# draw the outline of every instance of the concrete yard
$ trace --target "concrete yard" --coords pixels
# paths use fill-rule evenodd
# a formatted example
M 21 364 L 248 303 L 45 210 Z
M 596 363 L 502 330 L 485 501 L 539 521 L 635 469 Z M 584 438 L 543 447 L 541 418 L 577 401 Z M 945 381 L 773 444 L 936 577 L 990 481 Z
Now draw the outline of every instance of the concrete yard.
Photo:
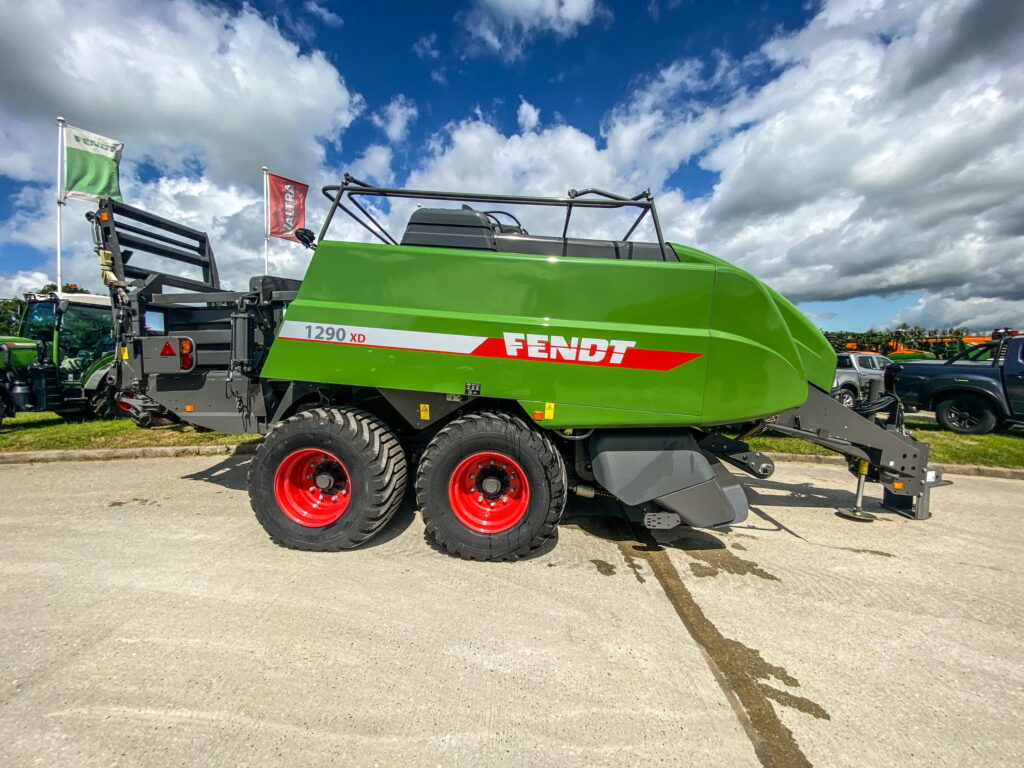
M 249 511 L 242 457 L 190 458 L 0 466 L 2 549 L 0 574 L 0 766 L 669 766 L 948 766 L 1024 764 L 1024 648 L 1022 633 L 1022 481 L 965 477 L 933 494 L 933 520 L 915 523 L 887 513 L 874 525 L 839 520 L 832 510 L 852 501 L 853 478 L 840 467 L 783 463 L 770 481 L 748 481 L 753 511 L 747 523 L 727 533 L 691 532 L 659 544 L 600 503 L 573 501 L 554 545 L 529 561 L 511 564 L 470 563 L 448 557 L 429 546 L 410 501 L 380 537 L 361 550 L 325 555 L 282 550 L 269 541 Z

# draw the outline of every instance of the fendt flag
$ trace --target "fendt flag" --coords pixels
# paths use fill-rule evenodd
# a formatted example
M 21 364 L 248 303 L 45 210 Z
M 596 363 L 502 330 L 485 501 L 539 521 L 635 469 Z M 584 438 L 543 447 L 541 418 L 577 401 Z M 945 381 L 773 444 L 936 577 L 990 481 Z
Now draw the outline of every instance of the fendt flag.
M 269 210 L 267 235 L 297 241 L 294 231 L 305 227 L 305 207 L 308 185 L 297 182 L 287 178 L 268 173 Z
M 65 194 L 68 199 L 97 200 L 101 198 L 112 198 L 121 202 L 118 170 L 124 144 L 91 132 L 67 125 L 64 130 L 65 158 Z

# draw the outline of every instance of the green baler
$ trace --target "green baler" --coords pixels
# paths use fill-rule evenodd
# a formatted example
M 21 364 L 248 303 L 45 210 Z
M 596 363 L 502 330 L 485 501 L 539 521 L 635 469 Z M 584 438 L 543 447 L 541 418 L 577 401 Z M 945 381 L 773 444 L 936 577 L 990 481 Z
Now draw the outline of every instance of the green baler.
M 929 489 L 941 481 L 927 469 L 928 448 L 905 432 L 900 405 L 891 393 L 855 414 L 829 398 L 836 354 L 814 325 L 787 300 L 746 272 L 698 250 L 665 242 L 651 195 L 626 198 L 593 189 L 547 198 L 376 188 L 347 176 L 344 184 L 323 189 L 333 205 L 315 246 L 312 232 L 299 231 L 298 239 L 315 249 L 303 281 L 254 276 L 247 292 L 223 292 L 206 235 L 113 201 L 103 201 L 96 216 L 97 247 L 114 300 L 119 362 L 111 384 L 142 393 L 185 421 L 207 428 L 266 434 L 250 470 L 250 496 L 258 519 L 278 543 L 302 549 L 333 550 L 357 546 L 380 530 L 396 509 L 414 470 L 417 499 L 429 532 L 448 552 L 474 559 L 514 559 L 535 550 L 553 531 L 569 493 L 612 495 L 649 528 L 724 527 L 740 523 L 748 513 L 744 490 L 722 462 L 761 478 L 772 474 L 772 462 L 739 439 L 768 428 L 807 439 L 846 455 L 858 479 L 882 482 L 886 504 L 917 518 L 928 517 Z M 567 236 L 574 209 L 638 212 L 622 240 L 589 240 Z M 414 208 L 400 241 L 375 219 L 366 198 L 384 198 L 397 209 L 409 199 L 461 202 L 464 206 Z M 516 216 L 531 206 L 560 207 L 565 215 L 561 236 L 531 235 Z M 349 214 L 381 243 L 332 242 L 325 236 L 338 209 Z M 126 260 L 127 247 L 192 266 L 197 275 L 153 271 Z M 648 216 L 658 241 L 644 244 L 628 238 Z

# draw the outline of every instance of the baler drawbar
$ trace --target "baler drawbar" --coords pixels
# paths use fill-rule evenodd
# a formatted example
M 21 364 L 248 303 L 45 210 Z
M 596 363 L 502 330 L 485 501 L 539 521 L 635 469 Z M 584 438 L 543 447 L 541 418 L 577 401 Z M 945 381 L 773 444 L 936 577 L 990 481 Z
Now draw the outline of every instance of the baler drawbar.
M 760 479 L 772 475 L 773 463 L 744 440 L 767 429 L 808 440 L 846 456 L 858 481 L 858 505 L 866 481 L 881 483 L 886 505 L 918 520 L 929 516 L 929 491 L 943 481 L 928 468 L 928 447 L 907 433 L 899 401 L 890 393 L 854 412 L 828 396 L 837 358 L 827 340 L 795 306 L 748 273 L 699 250 L 666 242 L 650 192 L 627 198 L 591 188 L 556 198 L 381 188 L 346 175 L 344 183 L 323 188 L 331 206 L 318 239 L 305 229 L 295 234 L 313 253 L 303 280 L 255 275 L 245 291 L 224 291 L 206 234 L 109 199 L 91 215 L 103 277 L 112 294 L 118 356 L 110 384 L 139 396 L 135 403 L 204 428 L 265 435 L 249 470 L 249 494 L 257 518 L 277 543 L 303 550 L 338 550 L 358 546 L 386 526 L 414 477 L 417 502 L 429 534 L 451 554 L 473 559 L 514 559 L 530 554 L 553 534 L 569 493 L 611 495 L 649 528 L 726 528 L 744 521 L 748 508 L 744 489 L 725 463 Z M 621 223 L 626 233 L 618 241 L 569 237 L 574 212 L 600 212 L 602 230 Z M 328 234 L 339 209 L 380 243 L 330 241 Z M 549 210 L 535 217 L 562 233 L 535 236 L 523 224 L 536 209 L 561 209 L 557 223 Z M 381 221 L 387 203 L 389 221 L 409 220 L 399 239 Z M 634 242 L 632 235 L 648 224 L 655 242 Z M 413 207 L 413 201 L 446 201 L 449 207 Z

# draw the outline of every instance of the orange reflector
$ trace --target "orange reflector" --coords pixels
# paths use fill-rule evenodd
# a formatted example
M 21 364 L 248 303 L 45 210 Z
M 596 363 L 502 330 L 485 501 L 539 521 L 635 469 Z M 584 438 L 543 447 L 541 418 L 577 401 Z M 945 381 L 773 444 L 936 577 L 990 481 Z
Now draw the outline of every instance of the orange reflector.
M 177 356 L 174 348 L 169 340 L 165 342 L 159 355 L 163 357 L 172 356 Z
M 99 217 L 101 221 L 108 221 L 109 219 L 109 212 L 105 211 L 101 211 L 99 214 Z
M 192 351 L 193 343 L 188 339 L 179 339 L 179 347 L 181 354 L 190 354 Z
M 190 413 L 195 411 L 195 406 L 191 404 L 186 404 L 184 407 L 185 412 L 189 412 Z
M 893 488 L 896 490 L 902 490 L 904 486 L 903 482 L 898 481 L 893 483 Z
M 544 412 L 542 411 L 534 411 L 532 414 L 532 418 L 535 420 L 543 420 L 544 418 Z

